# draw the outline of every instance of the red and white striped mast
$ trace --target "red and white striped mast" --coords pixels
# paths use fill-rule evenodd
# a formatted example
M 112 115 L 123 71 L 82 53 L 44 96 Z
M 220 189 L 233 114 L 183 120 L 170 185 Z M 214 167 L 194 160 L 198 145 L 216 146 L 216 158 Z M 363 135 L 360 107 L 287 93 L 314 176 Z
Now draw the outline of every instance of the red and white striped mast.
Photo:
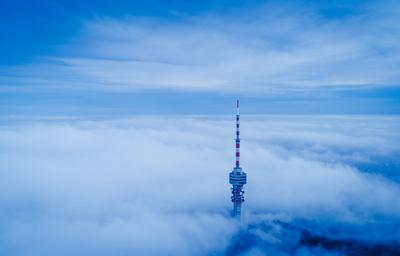
M 237 109 L 236 118 L 236 168 L 239 168 L 240 166 L 240 128 L 240 119 L 239 104 L 239 100 L 237 100 L 236 105 L 236 111 Z

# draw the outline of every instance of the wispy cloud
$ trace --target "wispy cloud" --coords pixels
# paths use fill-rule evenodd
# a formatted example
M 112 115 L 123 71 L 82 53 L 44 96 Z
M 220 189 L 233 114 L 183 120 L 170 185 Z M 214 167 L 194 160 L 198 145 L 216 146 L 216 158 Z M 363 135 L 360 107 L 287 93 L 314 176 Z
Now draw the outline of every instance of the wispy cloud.
M 179 17 L 175 20 L 162 18 L 130 17 L 122 18 L 102 17 L 84 22 L 81 34 L 74 40 L 61 47 L 58 56 L 47 56 L 53 63 L 44 65 L 41 61 L 10 71 L 12 73 L 28 75 L 40 80 L 27 82 L 43 86 L 46 79 L 51 86 L 58 85 L 76 89 L 121 90 L 155 89 L 204 90 L 208 91 L 266 93 L 273 91 L 304 90 L 320 87 L 352 87 L 397 85 L 399 78 L 397 70 L 399 55 L 396 4 L 388 2 L 369 2 L 356 7 L 349 6 L 345 15 L 333 16 L 341 10 L 335 6 L 328 8 L 310 5 L 302 6 L 295 4 L 288 5 L 264 4 L 255 9 L 238 9 L 222 15 L 211 13 L 188 17 Z M 50 76 L 48 70 L 52 70 Z

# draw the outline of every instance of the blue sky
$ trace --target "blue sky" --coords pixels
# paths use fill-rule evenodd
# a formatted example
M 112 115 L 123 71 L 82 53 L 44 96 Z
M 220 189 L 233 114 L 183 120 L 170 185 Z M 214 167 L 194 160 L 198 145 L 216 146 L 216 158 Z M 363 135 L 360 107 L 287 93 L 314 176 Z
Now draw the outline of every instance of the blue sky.
M 399 34 L 400 5 L 394 1 L 290 1 L 283 3 L 276 1 L 31 1 L 6 1 L 1 1 L 0 16 L 0 93 L 1 115 L 83 115 L 178 114 L 230 114 L 233 100 L 238 96 L 244 103 L 243 113 L 267 114 L 400 114 L 400 93 L 398 67 L 400 60 Z

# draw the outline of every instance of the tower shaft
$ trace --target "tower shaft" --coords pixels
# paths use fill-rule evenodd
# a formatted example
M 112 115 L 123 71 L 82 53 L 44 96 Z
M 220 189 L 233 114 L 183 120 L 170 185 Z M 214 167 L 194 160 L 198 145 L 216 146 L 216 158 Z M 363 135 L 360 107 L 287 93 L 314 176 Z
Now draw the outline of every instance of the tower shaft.
M 236 105 L 237 110 L 236 117 L 236 137 L 235 141 L 236 145 L 236 153 L 235 155 L 236 159 L 235 166 L 229 175 L 229 181 L 232 186 L 232 192 L 231 201 L 233 202 L 233 206 L 232 215 L 235 217 L 240 217 L 241 213 L 241 206 L 244 201 L 244 195 L 243 187 L 247 181 L 247 176 L 240 166 L 240 122 L 239 103 L 238 99 Z

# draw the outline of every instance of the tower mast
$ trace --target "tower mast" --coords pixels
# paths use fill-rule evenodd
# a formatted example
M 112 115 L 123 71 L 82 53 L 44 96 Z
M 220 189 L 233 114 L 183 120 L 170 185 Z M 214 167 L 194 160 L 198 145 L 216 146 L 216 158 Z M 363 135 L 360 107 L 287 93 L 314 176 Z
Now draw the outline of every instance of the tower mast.
M 235 153 L 236 161 L 235 166 L 229 175 L 229 182 L 232 186 L 232 194 L 231 199 L 233 203 L 233 207 L 232 216 L 236 217 L 240 217 L 241 213 L 241 206 L 244 201 L 244 195 L 243 187 L 247 181 L 247 176 L 240 166 L 240 119 L 239 104 L 239 100 L 237 100 L 236 105 L 236 111 L 237 109 L 236 118 L 236 140 L 235 138 L 236 146 L 236 155 Z

